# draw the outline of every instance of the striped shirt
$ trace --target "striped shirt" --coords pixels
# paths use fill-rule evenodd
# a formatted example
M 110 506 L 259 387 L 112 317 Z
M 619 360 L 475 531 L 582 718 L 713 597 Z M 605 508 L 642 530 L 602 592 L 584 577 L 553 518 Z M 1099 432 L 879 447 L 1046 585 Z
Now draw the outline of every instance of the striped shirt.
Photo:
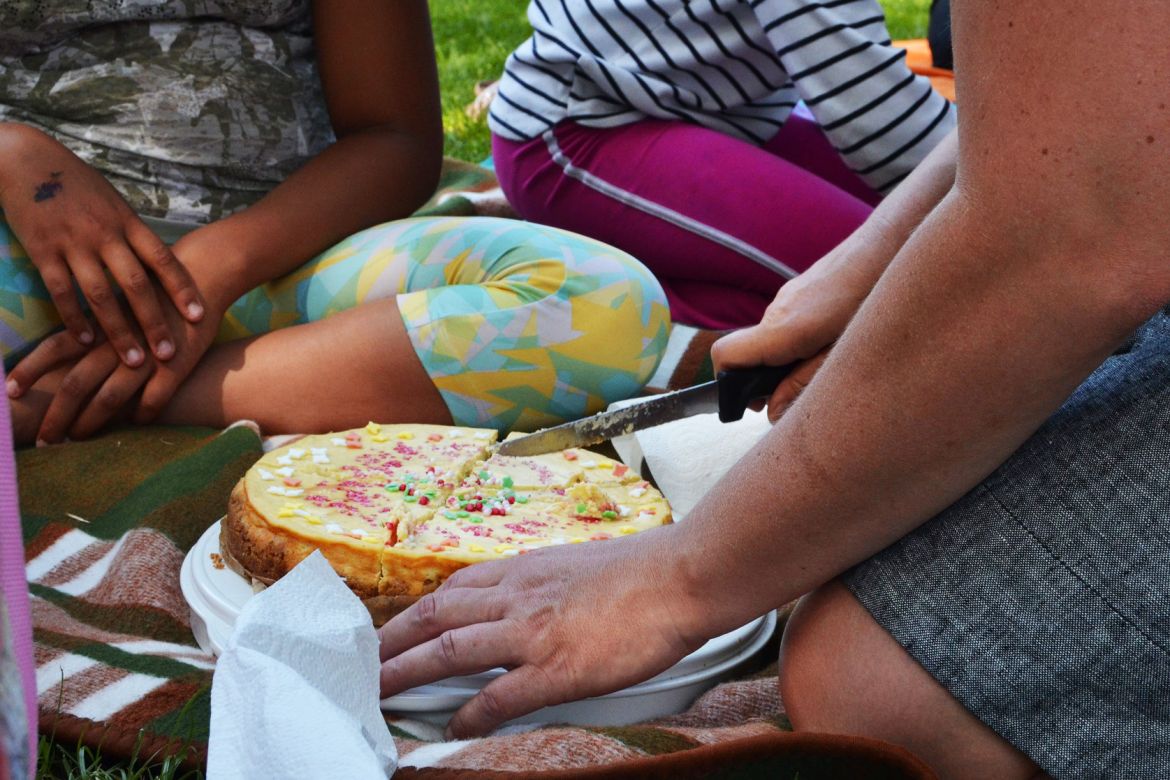
M 803 100 L 847 164 L 878 191 L 887 191 L 904 178 L 955 125 L 954 112 L 948 101 L 906 68 L 903 51 L 891 46 L 882 10 L 875 0 L 532 0 L 527 12 L 534 34 L 508 58 L 489 120 L 493 133 L 514 141 L 531 140 L 565 119 L 600 129 L 651 118 L 686 121 L 760 145 L 780 129 L 798 100 Z

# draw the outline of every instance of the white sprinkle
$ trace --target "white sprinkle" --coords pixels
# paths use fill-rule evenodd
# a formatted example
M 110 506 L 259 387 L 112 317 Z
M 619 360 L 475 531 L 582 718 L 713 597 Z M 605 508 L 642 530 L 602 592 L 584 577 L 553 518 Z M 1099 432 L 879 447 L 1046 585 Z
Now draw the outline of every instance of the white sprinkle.
M 295 472 L 294 468 L 286 466 L 279 469 L 277 469 L 275 473 L 283 477 L 291 477 Z
M 549 539 L 549 543 L 553 545 L 559 545 L 567 543 L 567 539 L 564 537 L 554 537 Z
M 655 519 L 655 515 L 646 512 L 642 512 L 637 516 L 637 520 L 642 521 L 650 521 Z
M 502 552 L 501 555 L 506 556 L 515 556 L 519 554 L 519 550 L 513 549 L 509 549 Z
M 491 434 L 487 432 L 478 432 L 474 434 L 474 438 L 481 439 L 486 439 L 490 438 Z
M 448 432 L 448 438 L 457 438 L 466 435 L 466 431 L 459 429 L 454 429 Z
M 581 466 L 585 468 L 597 468 L 597 462 L 593 460 L 586 460 L 581 463 Z
M 293 448 L 289 450 L 289 456 L 294 460 L 302 458 L 306 454 L 304 449 L 297 448 Z
M 292 461 L 290 457 L 286 455 L 276 457 L 276 461 L 279 465 L 286 466 L 291 465 Z
M 349 535 L 350 535 L 357 539 L 363 539 L 367 535 L 365 531 L 361 529 L 353 529 L 349 531 Z
M 285 491 L 284 495 L 290 497 L 294 497 L 302 495 L 305 491 L 302 489 L 294 489 L 290 488 Z
M 316 464 L 327 464 L 331 463 L 330 459 L 324 455 L 314 455 L 312 458 L 312 462 Z
M 632 497 L 636 498 L 640 497 L 646 493 L 646 489 L 641 487 L 637 487 L 630 490 L 629 492 Z
M 278 495 L 287 496 L 288 494 L 284 488 L 277 486 L 271 486 L 267 488 L 267 492 Z
M 267 470 L 262 468 L 258 468 L 258 472 L 262 480 L 269 481 L 274 479 L 274 475 Z
M 346 442 L 343 438 L 335 437 L 330 438 L 330 443 L 335 446 L 345 446 Z
M 293 509 L 293 513 L 302 517 L 308 518 L 312 518 L 313 516 L 311 513 L 304 509 Z
M 631 509 L 627 506 L 623 505 L 618 505 L 620 515 L 624 517 L 629 515 L 631 513 Z
M 344 533 L 344 529 L 339 525 L 335 523 L 330 523 L 325 526 L 327 532 L 331 533 L 338 534 Z
M 310 448 L 310 453 L 315 456 L 318 455 L 323 455 L 327 454 L 327 448 L 321 447 L 319 448 L 313 447 Z

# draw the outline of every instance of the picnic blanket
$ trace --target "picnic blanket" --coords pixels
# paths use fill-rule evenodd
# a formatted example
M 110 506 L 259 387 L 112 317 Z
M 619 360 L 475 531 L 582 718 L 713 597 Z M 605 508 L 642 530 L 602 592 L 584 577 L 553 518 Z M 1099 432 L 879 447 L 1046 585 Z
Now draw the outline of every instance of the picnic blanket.
M 253 427 L 241 425 L 220 433 L 204 429 L 146 428 L 119 430 L 92 441 L 19 451 L 18 467 L 33 616 L 41 730 L 63 744 L 87 744 L 110 757 L 184 754 L 192 765 L 205 761 L 210 712 L 209 693 L 214 659 L 199 650 L 190 631 L 188 609 L 177 584 L 184 553 L 223 512 L 232 485 L 261 453 L 262 441 Z M 778 696 L 774 665 L 759 674 L 715 687 L 681 715 L 628 727 L 528 727 L 480 740 L 444 743 L 435 728 L 406 719 L 388 721 L 403 761 L 402 776 L 459 777 L 486 771 L 574 771 L 576 776 L 706 775 L 713 767 L 745 769 L 785 777 L 930 777 L 924 766 L 905 751 L 863 739 L 792 734 Z M 775 658 L 774 644 L 765 656 Z

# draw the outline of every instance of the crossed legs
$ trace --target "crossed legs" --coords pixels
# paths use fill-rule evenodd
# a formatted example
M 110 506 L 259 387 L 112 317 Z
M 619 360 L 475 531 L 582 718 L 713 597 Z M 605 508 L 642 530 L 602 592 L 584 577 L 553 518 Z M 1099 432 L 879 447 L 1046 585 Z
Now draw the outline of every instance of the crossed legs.
M 782 646 L 779 681 L 781 697 L 795 730 L 868 736 L 901 745 L 928 763 L 943 780 L 995 778 L 1010 780 L 1047 777 L 1029 759 L 968 712 L 879 625 L 843 584 L 835 581 L 804 597 L 788 622 Z

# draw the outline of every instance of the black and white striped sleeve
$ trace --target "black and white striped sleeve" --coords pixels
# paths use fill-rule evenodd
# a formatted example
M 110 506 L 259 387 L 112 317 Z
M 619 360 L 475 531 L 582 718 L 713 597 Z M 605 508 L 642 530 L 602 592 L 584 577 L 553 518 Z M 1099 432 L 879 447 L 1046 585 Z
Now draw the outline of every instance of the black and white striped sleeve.
M 905 63 L 905 52 L 891 46 L 883 13 L 876 0 L 753 0 L 756 16 L 800 95 L 845 161 L 875 189 L 886 192 L 904 178 L 955 125 L 955 111 L 948 101 L 932 89 L 928 79 L 912 74 Z

